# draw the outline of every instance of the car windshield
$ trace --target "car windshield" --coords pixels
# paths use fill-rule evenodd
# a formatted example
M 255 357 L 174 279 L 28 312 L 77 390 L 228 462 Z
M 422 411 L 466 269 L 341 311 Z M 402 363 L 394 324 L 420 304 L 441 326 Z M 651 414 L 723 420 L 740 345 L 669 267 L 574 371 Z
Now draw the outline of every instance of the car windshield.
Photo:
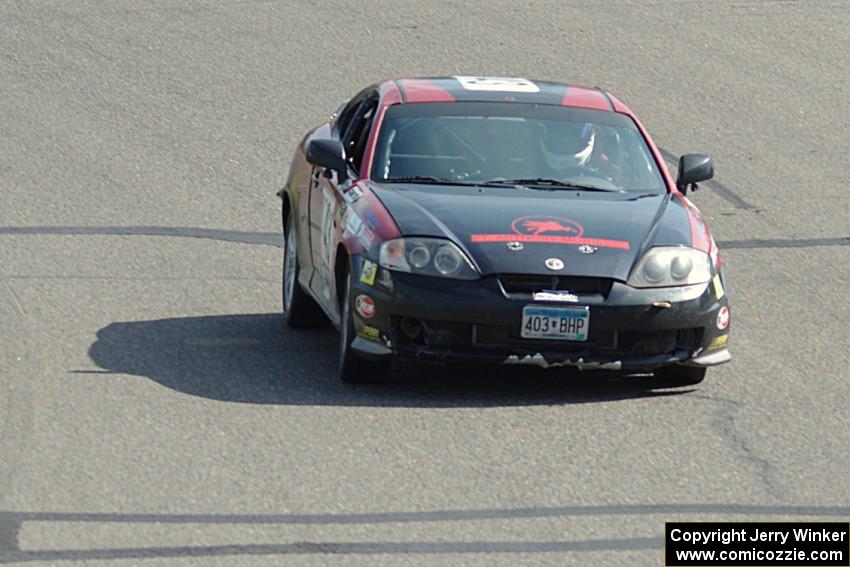
M 491 184 L 550 190 L 574 190 L 661 193 L 667 192 L 662 177 L 644 139 L 631 118 L 619 113 L 524 103 L 457 102 L 453 103 L 414 103 L 391 106 L 383 120 L 370 175 L 375 181 L 475 184 Z

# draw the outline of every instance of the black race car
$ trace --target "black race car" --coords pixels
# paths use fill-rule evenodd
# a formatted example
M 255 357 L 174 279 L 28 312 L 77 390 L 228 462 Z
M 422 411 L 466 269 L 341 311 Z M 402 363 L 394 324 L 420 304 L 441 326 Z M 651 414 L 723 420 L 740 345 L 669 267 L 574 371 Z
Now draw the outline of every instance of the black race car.
M 658 150 L 638 120 L 622 102 L 604 90 L 517 79 L 482 77 L 389 80 L 366 88 L 343 105 L 329 121 L 310 131 L 299 145 L 281 196 L 284 243 L 282 308 L 292 328 L 315 326 L 329 319 L 339 330 L 339 376 L 349 383 L 381 380 L 392 358 L 438 362 L 463 361 L 649 373 L 673 385 L 701 382 L 708 366 L 728 362 L 729 311 L 724 267 L 704 218 L 684 195 L 693 184 L 713 177 L 712 158 L 699 153 L 681 156 L 677 180 L 672 179 Z

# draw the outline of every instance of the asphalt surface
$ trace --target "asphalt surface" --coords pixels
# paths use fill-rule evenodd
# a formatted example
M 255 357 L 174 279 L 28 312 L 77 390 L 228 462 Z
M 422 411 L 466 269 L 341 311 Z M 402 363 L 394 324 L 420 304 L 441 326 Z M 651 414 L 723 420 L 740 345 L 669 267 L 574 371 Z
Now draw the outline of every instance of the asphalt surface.
M 850 4 L 844 1 L 518 2 L 301 2 L 16 0 L 0 6 L 0 563 L 145 565 L 408 564 L 524 564 L 661 565 L 664 521 L 688 519 L 850 519 L 850 299 L 847 92 L 850 87 Z M 280 311 L 279 189 L 298 138 L 358 88 L 384 77 L 431 74 L 514 75 L 607 87 L 629 103 L 670 156 L 704 150 L 716 158 L 717 180 L 692 197 L 710 221 L 730 270 L 734 363 L 710 371 L 706 382 L 692 390 L 658 391 L 560 373 L 403 371 L 391 385 L 344 387 L 333 378 L 335 337 L 331 330 L 297 334 L 283 329 Z

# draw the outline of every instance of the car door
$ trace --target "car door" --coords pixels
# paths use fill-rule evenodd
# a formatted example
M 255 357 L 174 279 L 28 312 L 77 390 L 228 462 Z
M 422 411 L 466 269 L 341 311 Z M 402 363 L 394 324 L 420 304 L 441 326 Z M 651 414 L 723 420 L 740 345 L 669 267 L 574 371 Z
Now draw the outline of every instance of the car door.
M 336 252 L 342 230 L 341 224 L 346 205 L 342 192 L 353 181 L 359 178 L 365 147 L 378 105 L 378 94 L 373 91 L 364 91 L 354 98 L 342 111 L 334 124 L 333 135 L 338 136 L 346 151 L 349 179 L 341 186 L 336 172 L 314 167 L 311 180 L 310 203 L 310 222 L 312 255 L 314 262 L 314 272 L 311 282 L 311 289 L 320 300 L 328 313 L 338 315 L 338 296 L 336 292 L 335 277 Z

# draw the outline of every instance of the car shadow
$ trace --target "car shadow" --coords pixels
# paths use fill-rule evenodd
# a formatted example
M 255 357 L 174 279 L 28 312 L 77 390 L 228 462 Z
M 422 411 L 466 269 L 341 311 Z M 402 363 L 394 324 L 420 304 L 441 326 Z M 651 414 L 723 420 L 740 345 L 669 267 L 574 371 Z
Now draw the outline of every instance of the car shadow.
M 610 374 L 579 372 L 573 369 L 544 370 L 526 367 L 450 366 L 402 366 L 395 368 L 390 380 L 381 384 L 353 386 L 341 383 L 335 374 L 337 359 L 337 333 L 332 329 L 294 332 L 286 327 L 280 314 L 238 314 L 113 323 L 99 330 L 88 354 L 103 371 L 72 371 L 77 373 L 124 374 L 143 376 L 176 391 L 215 400 L 259 404 L 404 407 L 477 407 L 587 403 L 681 394 L 690 390 L 655 391 L 634 380 L 612 379 Z

